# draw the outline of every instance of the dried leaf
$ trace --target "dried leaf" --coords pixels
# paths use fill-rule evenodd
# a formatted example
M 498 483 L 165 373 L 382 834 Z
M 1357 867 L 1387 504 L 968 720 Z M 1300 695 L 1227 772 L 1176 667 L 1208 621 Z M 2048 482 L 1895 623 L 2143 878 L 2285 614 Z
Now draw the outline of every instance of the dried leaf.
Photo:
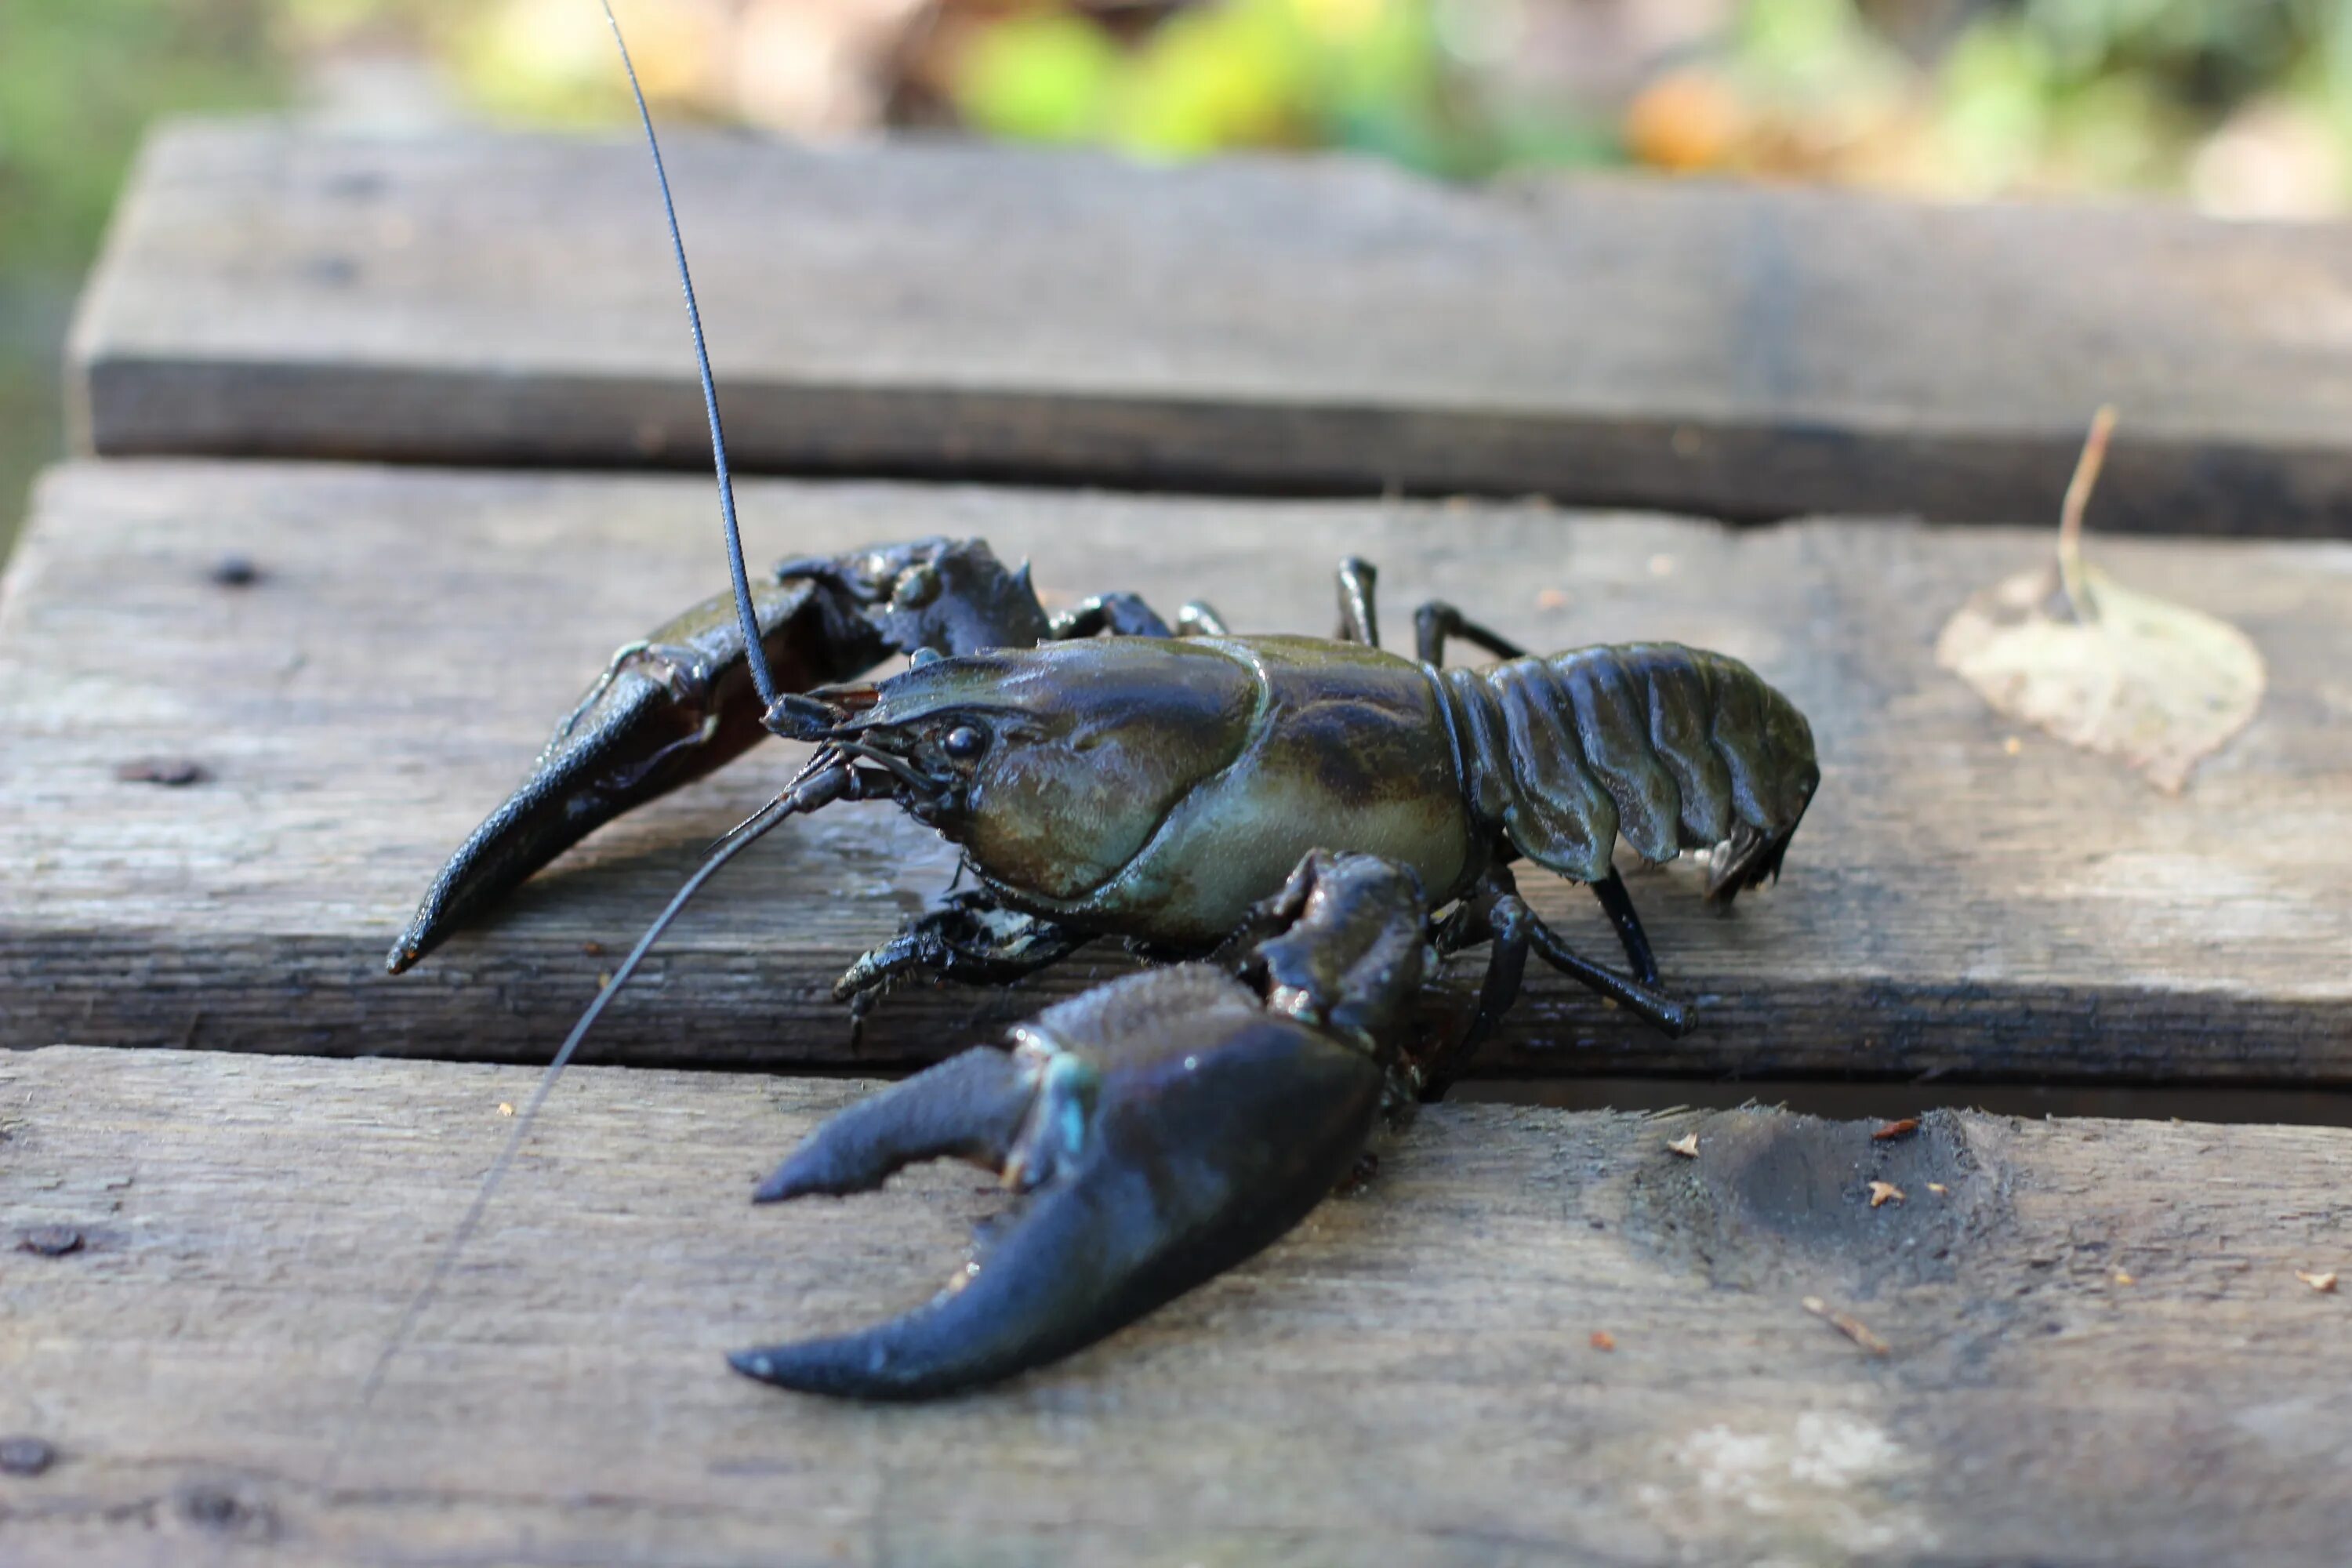
M 1686 1158 L 1696 1158 L 1698 1153 L 1698 1140 L 1695 1131 L 1680 1139 L 1670 1142 L 1665 1145 L 1668 1151 Z
M 497 1107 L 497 1114 L 503 1118 L 510 1118 L 516 1113 L 513 1105 L 509 1102 L 501 1101 Z
M 2338 1276 L 2334 1270 L 2318 1273 L 2311 1273 L 2298 1270 L 2295 1277 L 2315 1291 L 2324 1294 L 2334 1293 L 2337 1289 Z
M 1968 600 L 1944 626 L 1936 648 L 1938 664 L 1958 673 L 2001 714 L 2032 721 L 2072 744 L 2121 758 L 2167 792 L 2179 793 L 2194 766 L 2249 723 L 2266 684 L 2262 656 L 2242 631 L 2215 616 L 2125 587 L 2081 559 L 2081 517 L 2113 424 L 2113 410 L 2102 408 L 2067 495 L 2055 563 L 2006 580 Z
M 1872 1132 L 1871 1136 L 1874 1141 L 1888 1141 L 1905 1136 L 1916 1131 L 1919 1124 L 1918 1118 L 1906 1118 L 1882 1124 Z
M 1926 1184 L 1929 1192 L 1941 1195 L 1947 1194 L 1948 1190 L 1945 1184 L 1936 1183 L 1930 1183 Z
M 2113 1282 L 2119 1286 L 2133 1286 L 2136 1282 L 2135 1277 L 2127 1271 L 2119 1269 L 2113 1272 Z
M 1883 1181 L 1874 1180 L 1869 1183 L 1869 1205 L 1874 1209 L 1889 1202 L 1903 1203 L 1907 1195 L 1897 1186 Z
M 1590 1336 L 1590 1342 L 1592 1349 L 1602 1352 L 1612 1352 L 1617 1347 L 1612 1334 L 1604 1330 L 1594 1330 Z

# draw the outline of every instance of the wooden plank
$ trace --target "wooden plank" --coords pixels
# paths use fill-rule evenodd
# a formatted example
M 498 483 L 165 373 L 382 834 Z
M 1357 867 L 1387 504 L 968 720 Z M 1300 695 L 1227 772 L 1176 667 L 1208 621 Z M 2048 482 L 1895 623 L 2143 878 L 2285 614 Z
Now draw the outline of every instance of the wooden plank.
M 2153 208 L 1927 207 L 1843 194 L 1583 177 L 1464 190 L 1348 160 L 1244 160 L 1150 169 L 1096 155 L 919 143 L 820 151 L 677 132 L 670 153 L 739 458 L 774 470 L 1064 479 L 1217 490 L 1527 494 L 1751 518 L 1838 510 L 2027 521 L 2049 515 L 2094 406 L 2117 401 L 2126 414 L 2097 508 L 2106 528 L 2340 535 L 2352 531 L 2352 253 L 2345 227 L 2219 224 Z M 181 124 L 149 147 L 82 314 L 72 354 L 94 450 L 582 465 L 704 462 L 708 447 L 645 155 L 635 142 L 460 132 L 370 140 L 291 123 Z
M 482 1229 L 360 1421 L 359 1386 L 509 1123 L 532 1079 L 520 1068 L 53 1048 L 0 1058 L 8 1139 L 0 1200 L 13 1225 L 76 1227 L 81 1250 L 0 1263 L 0 1434 L 43 1438 L 58 1458 L 40 1477 L 0 1477 L 0 1556 L 26 1564 L 236 1563 L 1526 1563 L 1536 1562 L 2338 1563 L 2351 1519 L 2351 1293 L 2319 1294 L 2295 1275 L 2352 1268 L 2341 1191 L 2352 1173 L 2352 1131 L 2105 1121 L 2042 1122 L 1938 1111 L 1907 1140 L 1760 1110 L 1663 1117 L 1441 1106 L 1391 1144 L 1368 1191 L 1328 1205 L 1276 1249 L 1090 1352 L 992 1393 L 925 1409 L 866 1410 L 781 1394 L 729 1373 L 720 1352 L 766 1337 L 846 1326 L 917 1300 L 956 1262 L 965 1223 L 996 1206 L 970 1171 L 922 1173 L 879 1197 L 754 1211 L 747 1187 L 790 1140 L 863 1086 L 592 1068 L 568 1078 Z M 1874 1356 L 1803 1307 L 1811 1296 L 1884 1339 Z M 1907 1194 L 1872 1209 L 1872 1179 Z
M 2352 546 L 2113 542 L 2102 556 L 2120 578 L 2237 620 L 2269 659 L 2273 687 L 2256 723 L 2175 800 L 2104 761 L 2001 723 L 1930 659 L 1937 627 L 1969 590 L 2032 561 L 2047 536 L 1848 521 L 1743 531 L 1666 518 L 1565 514 L 1537 506 L 1213 501 L 962 489 L 772 482 L 745 490 L 754 555 L 828 552 L 935 531 L 986 534 L 1062 598 L 1118 586 L 1216 601 L 1243 630 L 1327 627 L 1332 563 L 1351 549 L 1384 563 L 1391 626 L 1423 595 L 1473 606 L 1531 646 L 1672 637 L 1748 658 L 1812 716 L 1826 776 L 1781 883 L 1716 919 L 1686 859 L 1633 882 L 1672 987 L 1705 1010 L 1697 1037 L 1666 1042 L 1545 974 L 1495 1063 L 1520 1072 L 2341 1084 L 2352 1079 L 2352 776 L 2345 769 Z M 177 1044 L 322 1053 L 540 1057 L 712 837 L 764 800 L 791 761 L 754 759 L 601 834 L 524 891 L 509 914 L 394 981 L 378 963 L 441 858 L 507 791 L 610 649 L 723 581 L 703 482 L 243 464 L 102 463 L 63 469 L 45 486 L 0 605 L 0 1043 Z M 691 913 L 592 1047 L 612 1061 L 726 1065 L 856 1061 L 829 982 L 951 878 L 953 857 L 925 830 L 880 805 L 836 807 L 776 837 Z M 1125 962 L 1096 949 L 1036 989 L 899 993 L 873 1019 L 868 1063 L 927 1057 Z M 1614 950 L 1591 898 L 1551 878 L 1528 879 L 1538 907 L 1597 953 Z M 124 763 L 190 758 L 211 776 L 186 789 L 119 779 Z M 244 589 L 210 580 L 229 553 L 261 574 Z

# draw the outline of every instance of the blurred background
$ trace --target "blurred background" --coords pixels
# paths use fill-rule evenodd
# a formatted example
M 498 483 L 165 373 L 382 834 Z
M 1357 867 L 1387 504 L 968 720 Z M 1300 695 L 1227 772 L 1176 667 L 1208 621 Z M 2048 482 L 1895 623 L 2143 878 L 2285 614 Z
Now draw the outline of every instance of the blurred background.
M 2184 203 L 2223 216 L 2301 218 L 2341 213 L 2352 198 L 2352 0 L 618 0 L 647 90 L 666 118 L 748 124 L 809 137 L 873 135 L 894 128 L 1108 147 L 1144 158 L 1189 158 L 1236 148 L 1340 148 L 1455 180 L 1531 167 L 1631 166 L 1673 174 L 1837 182 L 1937 199 L 2125 196 Z M 144 122 L 172 112 L 287 108 L 388 128 L 466 118 L 525 124 L 593 125 L 628 113 L 623 84 L 593 0 L 0 0 L 0 551 L 33 473 L 62 448 L 57 369 L 70 304 Z

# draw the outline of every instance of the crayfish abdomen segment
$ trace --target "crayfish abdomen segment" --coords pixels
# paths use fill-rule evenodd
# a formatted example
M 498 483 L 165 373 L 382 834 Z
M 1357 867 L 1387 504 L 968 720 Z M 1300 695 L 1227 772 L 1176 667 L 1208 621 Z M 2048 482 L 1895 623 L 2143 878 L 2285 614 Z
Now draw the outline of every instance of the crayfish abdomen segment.
M 1449 668 L 1442 676 L 1464 742 L 1470 798 L 1482 820 L 1529 859 L 1577 880 L 1598 881 L 1610 874 L 1612 850 L 1620 832 L 1647 860 L 1671 860 L 1682 850 L 1733 843 L 1740 876 L 1715 878 L 1710 894 L 1727 899 L 1772 862 L 1802 815 L 1820 777 L 1810 727 L 1795 706 L 1743 664 L 1726 656 L 1669 644 L 1629 644 L 1582 648 L 1543 658 L 1520 658 L 1481 670 Z

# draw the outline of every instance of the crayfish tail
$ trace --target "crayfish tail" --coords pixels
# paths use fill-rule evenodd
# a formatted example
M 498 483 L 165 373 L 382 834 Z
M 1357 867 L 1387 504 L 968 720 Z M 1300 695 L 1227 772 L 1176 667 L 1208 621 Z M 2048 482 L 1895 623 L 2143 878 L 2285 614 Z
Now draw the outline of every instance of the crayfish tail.
M 1767 832 L 1741 824 L 1737 829 L 1709 877 L 1705 895 L 1709 901 L 1727 910 L 1739 892 L 1778 879 L 1788 847 L 1804 813 L 1801 806 L 1793 818 L 1776 831 Z

